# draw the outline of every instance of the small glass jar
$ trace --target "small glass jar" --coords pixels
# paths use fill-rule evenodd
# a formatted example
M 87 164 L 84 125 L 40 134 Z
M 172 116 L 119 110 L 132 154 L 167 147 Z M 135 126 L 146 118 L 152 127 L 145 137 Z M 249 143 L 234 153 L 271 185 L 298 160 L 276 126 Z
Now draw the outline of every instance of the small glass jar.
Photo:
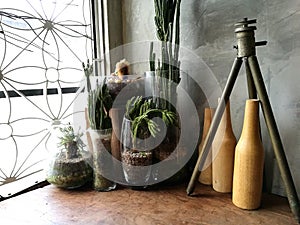
M 62 124 L 57 126 L 53 126 L 51 137 L 49 141 L 54 142 L 49 145 L 52 149 L 49 149 L 49 153 L 45 170 L 46 172 L 46 180 L 50 183 L 56 186 L 61 188 L 72 189 L 80 187 L 91 181 L 93 172 L 91 165 L 91 156 L 81 138 L 82 134 L 76 134 L 72 126 L 70 125 L 63 126 Z

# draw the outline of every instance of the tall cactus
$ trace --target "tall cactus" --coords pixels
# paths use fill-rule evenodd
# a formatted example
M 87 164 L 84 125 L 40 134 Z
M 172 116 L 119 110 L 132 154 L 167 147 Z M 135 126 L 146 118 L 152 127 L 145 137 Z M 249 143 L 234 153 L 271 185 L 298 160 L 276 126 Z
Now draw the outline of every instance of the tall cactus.
M 88 116 L 90 125 L 92 129 L 96 130 L 111 129 L 112 125 L 111 120 L 109 116 L 109 110 L 111 109 L 113 102 L 112 98 L 107 87 L 105 80 L 100 84 L 98 84 L 98 80 L 97 79 L 96 87 L 95 89 L 90 91 L 89 93 L 88 100 Z
M 84 62 L 82 62 L 82 65 L 86 79 L 87 85 L 86 83 L 87 91 L 89 93 L 91 89 L 90 76 L 92 76 L 93 72 L 93 65 L 91 64 L 90 63 L 88 58 L 86 66 Z
M 158 76 L 162 77 L 177 84 L 180 82 L 180 66 L 179 55 L 180 33 L 180 10 L 181 0 L 154 0 L 155 14 L 154 20 L 156 27 L 156 32 L 158 40 L 161 41 L 161 60 L 158 59 L 158 67 L 155 67 L 155 62 L 153 62 L 153 58 L 155 61 L 155 53 L 153 53 L 153 43 L 150 44 L 150 68 L 152 71 L 156 70 Z M 169 81 L 169 84 L 161 84 L 164 89 L 165 89 L 162 98 L 165 99 L 171 99 L 172 97 L 173 90 L 171 90 L 171 85 Z M 164 107 L 167 103 L 163 103 Z
M 156 55 L 153 51 L 153 42 L 151 42 L 150 45 L 150 53 L 149 57 L 150 67 L 150 71 L 155 71 L 155 61 Z
M 179 69 L 180 64 L 178 60 L 179 46 L 180 42 L 179 37 L 180 39 L 180 10 L 181 0 L 154 0 L 155 14 L 154 20 L 156 27 L 156 32 L 158 40 L 161 41 L 161 67 L 157 69 L 167 71 L 165 70 L 171 71 L 176 68 Z M 165 77 L 177 83 L 179 82 L 179 78 L 170 76 Z M 173 41 L 173 36 L 175 36 L 175 41 Z M 175 45 L 173 50 L 172 44 Z M 175 23 L 175 30 L 173 27 Z M 169 68 L 171 64 L 172 68 Z M 150 50 L 151 52 L 151 45 Z

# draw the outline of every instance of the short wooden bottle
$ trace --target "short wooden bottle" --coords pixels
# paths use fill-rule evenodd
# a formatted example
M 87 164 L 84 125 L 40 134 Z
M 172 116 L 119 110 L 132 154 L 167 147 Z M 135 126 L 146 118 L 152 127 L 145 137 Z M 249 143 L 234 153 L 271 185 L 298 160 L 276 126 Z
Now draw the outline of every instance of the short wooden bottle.
M 213 182 L 212 185 L 214 190 L 218 192 L 227 193 L 233 192 L 232 191 L 233 173 L 235 149 L 237 142 L 232 128 L 230 110 L 230 105 L 229 101 L 228 101 L 217 131 L 212 145 L 212 160 L 213 158 L 212 167 L 212 178 Z
M 259 100 L 250 99 L 246 101 L 245 113 L 244 118 L 244 122 L 241 136 L 236 146 L 234 167 L 233 186 L 232 200 L 235 205 L 240 208 L 249 210 L 256 209 L 260 206 L 261 202 L 262 187 L 263 181 L 263 176 L 264 154 L 263 146 L 261 140 L 260 134 L 259 119 Z
M 212 157 L 211 150 L 206 159 L 203 170 L 202 170 L 198 180 L 199 180 L 200 183 L 207 185 L 211 185 L 212 183 L 212 164 L 211 166 Z M 214 111 L 214 109 L 210 108 L 205 108 L 204 115 L 204 117 L 203 132 L 201 141 L 199 145 L 199 155 L 202 150 L 203 145 L 208 132 L 211 124 Z

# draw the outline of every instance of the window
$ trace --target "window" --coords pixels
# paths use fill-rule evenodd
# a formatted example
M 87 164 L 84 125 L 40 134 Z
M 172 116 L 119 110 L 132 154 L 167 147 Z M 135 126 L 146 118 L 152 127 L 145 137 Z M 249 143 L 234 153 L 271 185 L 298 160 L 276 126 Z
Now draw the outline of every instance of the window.
M 74 100 L 77 96 L 76 92 L 84 75 L 82 71 L 82 62 L 92 58 L 93 48 L 90 2 L 85 0 L 12 0 L 1 2 L 0 15 L 0 149 L 0 195 L 6 197 L 30 186 L 37 182 L 44 180 L 43 163 L 45 156 L 51 145 L 51 126 L 56 120 L 64 123 L 72 122 L 74 113 L 84 113 L 82 112 L 74 112 L 73 107 Z

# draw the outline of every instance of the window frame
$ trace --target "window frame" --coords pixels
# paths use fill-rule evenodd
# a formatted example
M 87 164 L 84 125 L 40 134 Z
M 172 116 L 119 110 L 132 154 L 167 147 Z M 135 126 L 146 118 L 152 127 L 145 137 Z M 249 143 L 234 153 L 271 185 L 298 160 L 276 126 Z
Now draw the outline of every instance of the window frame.
M 110 58 L 108 53 L 104 53 L 109 49 L 108 20 L 107 6 L 108 0 L 89 0 L 89 4 L 91 27 L 91 35 L 93 38 L 91 46 L 92 50 L 93 59 L 100 59 L 100 72 L 106 75 L 110 73 Z M 56 88 L 49 88 L 45 89 L 35 88 L 27 89 L 18 89 L 16 90 L 26 97 L 33 96 L 38 96 L 45 95 L 45 91 L 47 92 L 46 95 L 54 95 L 59 94 L 59 90 Z M 7 196 L 2 196 L 0 192 L 0 201 L 7 199 L 25 192 L 29 190 L 43 186 L 47 184 L 44 179 L 41 181 L 36 181 L 32 184 L 33 186 L 22 188 L 17 191 L 7 194 Z M 3 91 L 0 91 L 0 99 L 5 98 L 15 98 L 22 97 L 14 90 L 7 90 L 7 92 Z M 61 87 L 61 94 L 63 95 L 77 92 L 80 87 L 73 86 L 69 87 Z M 14 186 L 19 182 L 16 180 L 2 185 L 9 186 Z M 5 32 L 0 29 L 0 35 Z M 13 187 L 12 190 L 16 190 Z

